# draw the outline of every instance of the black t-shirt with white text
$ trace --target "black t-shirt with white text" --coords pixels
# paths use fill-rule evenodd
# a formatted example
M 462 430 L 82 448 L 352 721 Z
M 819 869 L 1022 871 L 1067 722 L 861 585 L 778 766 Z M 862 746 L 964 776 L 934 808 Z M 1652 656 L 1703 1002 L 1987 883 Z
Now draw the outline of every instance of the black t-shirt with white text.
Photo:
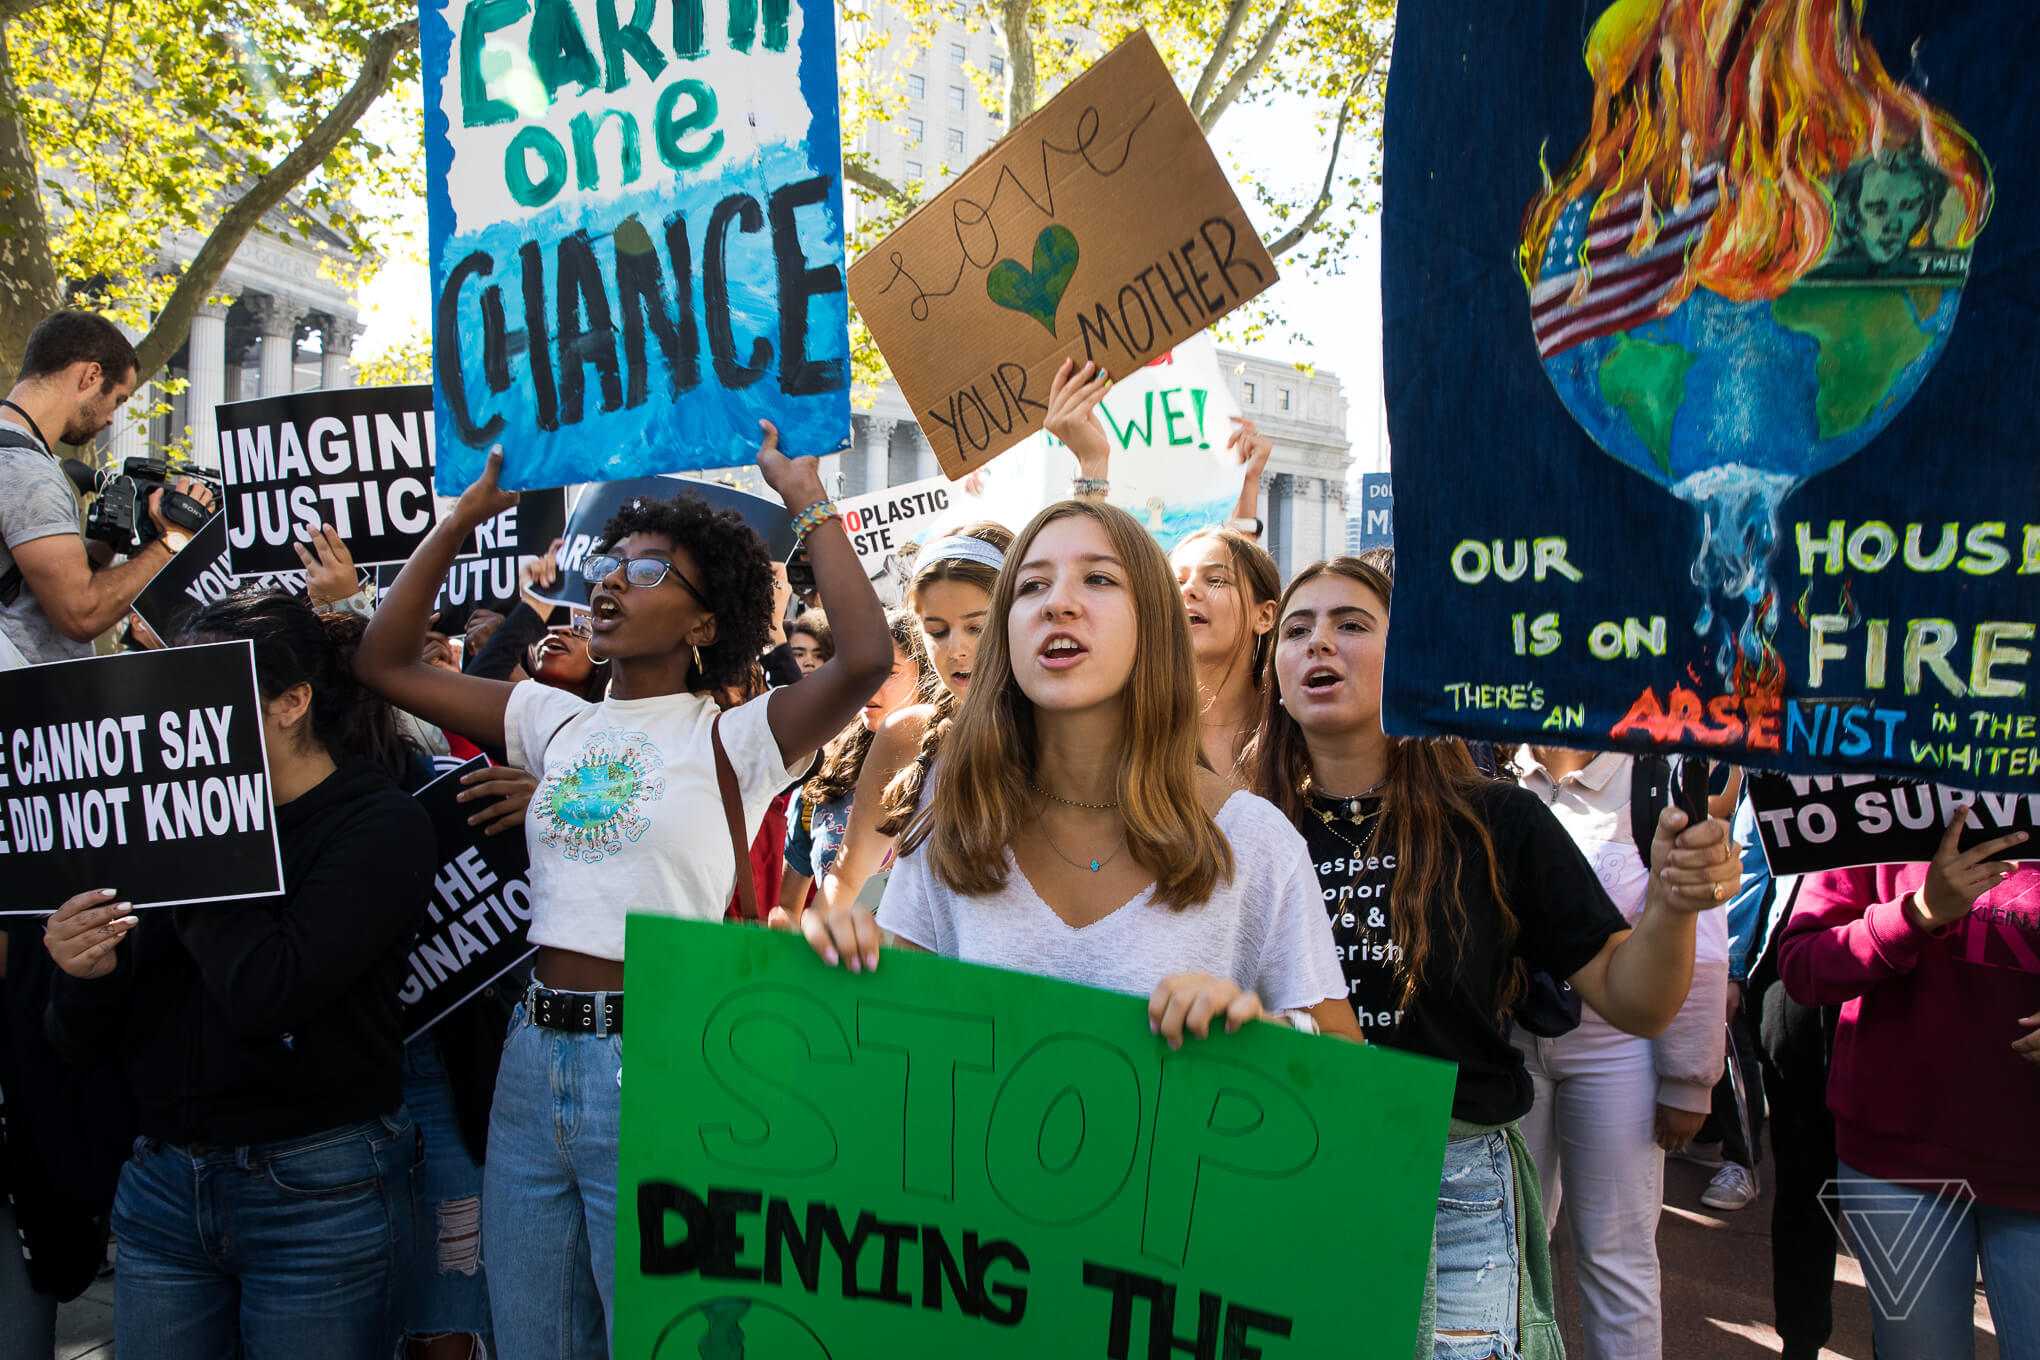
M 1500 912 L 1483 873 L 1470 861 L 1460 883 L 1466 913 L 1465 948 L 1457 950 L 1443 911 L 1433 904 L 1429 964 L 1411 1007 L 1399 1009 L 1401 949 L 1391 939 L 1388 896 L 1397 870 L 1392 828 L 1380 827 L 1379 800 L 1361 800 L 1356 818 L 1347 801 L 1313 797 L 1298 826 L 1308 842 L 1356 1014 L 1366 1040 L 1459 1063 L 1454 1117 L 1490 1126 L 1518 1119 L 1532 1107 L 1532 1084 L 1498 1017 L 1496 1002 L 1515 956 L 1563 980 L 1585 966 L 1626 923 L 1568 833 L 1534 794 L 1500 781 L 1482 789 L 1475 802 L 1495 844 L 1498 875 L 1519 929 L 1513 955 L 1500 948 Z

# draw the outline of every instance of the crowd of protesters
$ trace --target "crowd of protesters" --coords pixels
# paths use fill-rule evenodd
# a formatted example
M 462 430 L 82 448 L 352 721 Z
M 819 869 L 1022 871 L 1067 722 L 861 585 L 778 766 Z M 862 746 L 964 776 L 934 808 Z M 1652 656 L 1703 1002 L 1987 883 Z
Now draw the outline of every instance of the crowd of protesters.
M 119 1353 L 155 1357 L 601 1357 L 611 1332 L 628 911 L 724 921 L 749 897 L 831 965 L 867 973 L 889 949 L 921 950 L 1145 997 L 1151 1030 L 1171 1047 L 1268 1022 L 1340 1042 L 1384 1044 L 1458 1064 L 1419 1346 L 1437 1357 L 1559 1356 L 1551 1233 L 1566 1219 L 1589 1357 L 1658 1357 L 1665 1323 L 1657 1243 L 1667 1154 L 1724 1144 L 1710 1205 L 1732 1212 L 1752 1203 L 1765 1112 L 1774 1154 L 1774 1296 L 1787 1357 L 1813 1357 L 1831 1333 L 1836 1234 L 1819 1200 L 1924 1203 L 1920 1186 L 1964 1181 L 1976 1197 L 1913 1307 L 1874 1310 L 1882 1360 L 1967 1356 L 1979 1265 L 2004 1356 L 2040 1355 L 2040 930 L 2002 905 L 2040 889 L 2015 834 L 1964 851 L 1956 822 L 1933 859 L 1773 881 L 1731 771 L 1705 809 L 1679 807 L 1658 758 L 1389 737 L 1380 721 L 1395 572 L 1386 552 L 1311 563 L 1284 583 L 1251 518 L 1208 528 L 1163 551 L 1136 520 L 1109 505 L 1102 373 L 1067 365 L 1050 392 L 1048 426 L 1078 459 L 1073 494 L 1018 526 L 967 524 L 920 546 L 898 611 L 881 606 L 811 459 L 789 459 L 763 424 L 756 468 L 793 519 L 816 596 L 797 603 L 753 530 L 687 495 L 628 503 L 585 562 L 586 611 L 525 599 L 443 635 L 432 603 L 466 536 L 516 500 L 498 487 L 498 455 L 381 594 L 357 589 L 346 543 L 328 532 L 302 548 L 307 591 L 238 591 L 155 644 L 241 639 L 253 645 L 285 891 L 274 900 L 132 911 L 120 883 L 9 921 L 0 952 L 0 1357 L 50 1355 L 56 1306 L 88 1285 L 114 1242 Z M 129 342 L 99 318 L 64 312 L 38 328 L 0 415 L 0 665 L 85 656 L 183 542 L 159 501 L 174 490 L 211 508 L 202 484 L 176 482 L 148 502 L 164 531 L 122 564 L 88 547 L 56 447 L 103 431 L 138 374 Z M 476 752 L 494 763 L 467 778 L 476 824 L 526 838 L 531 864 L 533 962 L 408 1044 L 397 1023 L 397 977 L 437 868 L 430 824 L 408 793 Z M 662 791 L 618 819 L 533 792 L 622 760 Z M 1968 933 L 2022 928 L 2013 966 L 1979 963 Z M 1444 645 L 1433 620 L 1398 618 L 1393 646 Z M 1268 442 L 1247 425 L 1234 440 L 1251 487 Z M 732 812 L 752 844 L 747 863 L 725 832 Z

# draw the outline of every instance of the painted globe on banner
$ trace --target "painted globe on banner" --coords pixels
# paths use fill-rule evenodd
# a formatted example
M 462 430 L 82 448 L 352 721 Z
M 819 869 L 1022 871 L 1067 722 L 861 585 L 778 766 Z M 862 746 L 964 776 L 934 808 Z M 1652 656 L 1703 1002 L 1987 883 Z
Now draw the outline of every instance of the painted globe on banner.
M 1595 89 L 1589 136 L 1526 210 L 1519 250 L 1534 344 L 1560 402 L 1603 451 L 1697 509 L 1700 545 L 1691 576 L 1704 595 L 1693 630 L 1717 638 L 1716 667 L 1740 689 L 1757 669 L 1771 688 L 1783 682 L 1769 643 L 1779 612 L 1769 569 L 1780 505 L 1796 486 L 1849 460 L 1882 433 L 1928 379 L 1949 342 L 1993 193 L 1988 160 L 1953 117 L 1889 75 L 1861 29 L 1861 11 L 1826 0 L 1782 0 L 1754 12 L 1725 46 L 1709 28 L 1704 0 L 1617 0 L 1596 21 L 1585 54 Z M 1717 623 L 1717 604 L 1741 614 L 1735 626 Z
M 738 1297 L 722 1297 L 699 1304 L 678 1315 L 661 1333 L 653 1347 L 652 1360 L 807 1360 L 831 1360 L 831 1354 L 805 1322 L 786 1310 L 768 1302 Z

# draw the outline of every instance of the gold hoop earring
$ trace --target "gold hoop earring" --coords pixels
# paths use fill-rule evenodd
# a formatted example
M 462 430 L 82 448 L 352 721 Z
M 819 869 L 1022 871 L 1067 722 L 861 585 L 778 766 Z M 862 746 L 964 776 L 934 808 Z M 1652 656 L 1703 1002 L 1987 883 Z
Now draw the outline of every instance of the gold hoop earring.
M 694 671 L 698 677 L 702 669 L 702 663 L 700 650 L 698 644 L 691 647 L 693 665 Z

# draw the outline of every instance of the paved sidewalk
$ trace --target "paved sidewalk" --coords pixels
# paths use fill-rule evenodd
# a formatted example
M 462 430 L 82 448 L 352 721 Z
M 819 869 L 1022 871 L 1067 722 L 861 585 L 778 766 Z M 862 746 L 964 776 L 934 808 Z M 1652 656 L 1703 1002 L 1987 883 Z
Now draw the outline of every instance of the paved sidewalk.
M 1658 1234 L 1664 1286 L 1664 1360 L 1756 1360 L 1781 1354 L 1781 1344 L 1772 1328 L 1769 1162 L 1761 1170 L 1765 1194 L 1747 1209 L 1726 1213 L 1701 1206 L 1700 1199 L 1712 1171 L 1674 1158 L 1667 1163 L 1665 1209 Z M 1822 1354 L 1823 1360 L 1872 1360 L 1869 1298 L 1858 1263 L 1845 1254 L 1839 1256 L 1834 1302 L 1835 1334 Z M 1569 1358 L 1584 1357 L 1567 1235 L 1562 1223 L 1556 1244 L 1560 1313 Z M 1976 1360 L 2000 1360 L 1981 1290 L 1976 1301 Z

